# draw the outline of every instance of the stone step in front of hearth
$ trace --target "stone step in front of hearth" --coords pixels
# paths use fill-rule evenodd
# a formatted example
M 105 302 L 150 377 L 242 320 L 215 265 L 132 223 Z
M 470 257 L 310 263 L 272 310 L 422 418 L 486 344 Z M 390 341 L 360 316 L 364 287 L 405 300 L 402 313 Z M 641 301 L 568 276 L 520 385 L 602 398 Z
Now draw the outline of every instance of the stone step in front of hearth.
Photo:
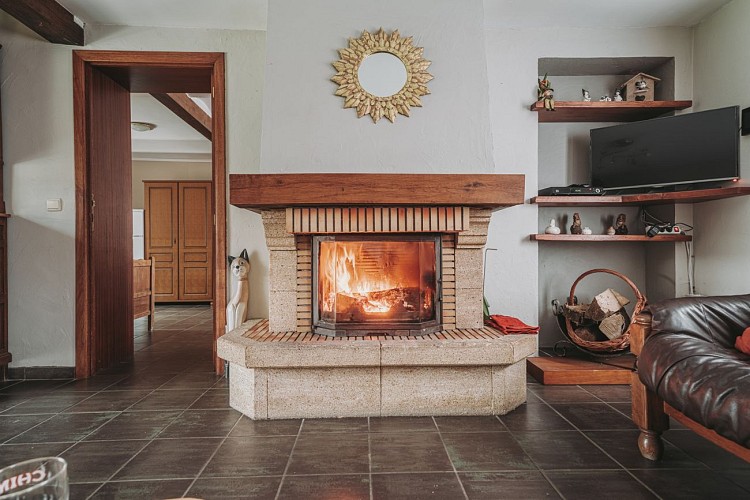
M 495 415 L 507 413 L 526 401 L 525 358 L 536 353 L 537 335 L 505 335 L 491 328 L 451 330 L 420 337 L 330 337 L 300 332 L 269 332 L 267 320 L 251 320 L 218 339 L 218 355 L 230 364 L 230 405 L 253 419 L 442 415 Z

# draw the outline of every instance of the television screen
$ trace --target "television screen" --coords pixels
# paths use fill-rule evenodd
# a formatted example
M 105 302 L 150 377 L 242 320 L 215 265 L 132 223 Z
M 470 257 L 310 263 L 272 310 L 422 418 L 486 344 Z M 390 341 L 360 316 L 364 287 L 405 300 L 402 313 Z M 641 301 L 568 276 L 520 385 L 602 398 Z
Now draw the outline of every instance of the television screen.
M 735 106 L 595 129 L 590 131 L 592 185 L 610 190 L 636 188 L 644 188 L 735 179 L 739 174 L 739 107 Z

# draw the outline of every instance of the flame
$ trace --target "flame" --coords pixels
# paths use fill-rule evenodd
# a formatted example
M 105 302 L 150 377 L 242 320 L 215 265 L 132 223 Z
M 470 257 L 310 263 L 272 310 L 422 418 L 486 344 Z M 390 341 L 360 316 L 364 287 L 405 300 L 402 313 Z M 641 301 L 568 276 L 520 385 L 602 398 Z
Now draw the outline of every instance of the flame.
M 358 259 L 362 252 L 362 243 L 358 244 L 333 244 L 328 252 L 324 251 L 325 245 L 321 249 L 321 258 L 324 276 L 323 285 L 324 292 L 321 302 L 324 310 L 330 312 L 334 310 L 338 293 L 357 301 L 366 313 L 387 313 L 397 303 L 393 298 L 372 296 L 373 294 L 399 288 L 400 284 L 387 275 L 383 275 L 378 279 L 374 279 L 365 272 L 360 272 L 357 265 Z

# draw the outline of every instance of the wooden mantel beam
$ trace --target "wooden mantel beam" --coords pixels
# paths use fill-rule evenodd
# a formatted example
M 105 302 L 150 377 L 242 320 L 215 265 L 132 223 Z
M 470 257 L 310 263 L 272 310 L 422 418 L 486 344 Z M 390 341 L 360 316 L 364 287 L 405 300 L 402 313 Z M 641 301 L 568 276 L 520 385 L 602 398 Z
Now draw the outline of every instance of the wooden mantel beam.
M 60 44 L 84 46 L 84 28 L 77 23 L 73 15 L 64 7 L 54 0 L 0 0 L 0 8 L 50 42 Z
M 185 93 L 152 93 L 151 95 L 185 122 L 209 140 L 212 140 L 212 118 L 202 109 Z
M 292 207 L 365 206 L 370 205 L 393 206 L 465 206 L 498 209 L 524 203 L 525 176 L 520 174 L 385 174 L 332 173 L 328 174 L 230 174 L 230 204 L 252 210 Z

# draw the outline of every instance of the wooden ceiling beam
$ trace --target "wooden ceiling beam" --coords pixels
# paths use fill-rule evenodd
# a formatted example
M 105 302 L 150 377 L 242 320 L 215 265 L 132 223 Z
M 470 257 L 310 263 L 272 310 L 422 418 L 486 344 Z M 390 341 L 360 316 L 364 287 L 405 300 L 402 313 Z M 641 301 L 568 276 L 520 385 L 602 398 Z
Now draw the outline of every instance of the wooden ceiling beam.
M 84 46 L 84 29 L 76 21 L 73 15 L 64 7 L 54 0 L 0 0 L 0 8 L 26 26 L 50 42 L 60 44 Z
M 201 108 L 185 93 L 152 93 L 151 95 L 186 123 L 200 133 L 210 141 L 212 140 L 212 118 Z

